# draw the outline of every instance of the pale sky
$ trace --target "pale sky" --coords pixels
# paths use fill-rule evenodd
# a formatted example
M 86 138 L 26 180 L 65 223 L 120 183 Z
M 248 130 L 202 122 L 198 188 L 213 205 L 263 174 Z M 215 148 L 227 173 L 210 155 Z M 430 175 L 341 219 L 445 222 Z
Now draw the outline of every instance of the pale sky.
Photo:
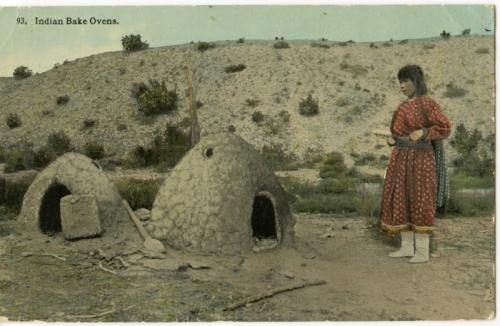
M 474 5 L 405 5 L 351 6 L 329 5 L 294 6 L 199 6 L 72 7 L 36 7 L 28 8 L 0 7 L 0 76 L 11 76 L 16 66 L 24 65 L 36 72 L 42 72 L 52 68 L 55 63 L 109 51 L 121 50 L 121 36 L 128 34 L 139 34 L 153 47 L 187 43 L 194 41 L 236 40 L 241 37 L 248 39 L 272 39 L 276 36 L 282 36 L 289 40 L 298 39 L 309 39 L 314 40 L 324 37 L 329 40 L 342 41 L 353 40 L 357 42 L 378 41 L 435 37 L 443 30 L 459 35 L 465 28 L 471 28 L 472 34 L 493 35 L 494 21 L 492 6 Z M 109 18 L 118 20 L 120 25 L 35 25 L 35 17 L 67 20 L 66 17 L 97 18 Z M 26 25 L 16 23 L 16 18 L 25 18 Z

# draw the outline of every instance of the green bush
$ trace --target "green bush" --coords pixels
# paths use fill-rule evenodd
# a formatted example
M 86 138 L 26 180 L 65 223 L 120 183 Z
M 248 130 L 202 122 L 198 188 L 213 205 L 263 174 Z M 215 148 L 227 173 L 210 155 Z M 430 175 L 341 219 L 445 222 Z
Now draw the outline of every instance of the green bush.
M 19 66 L 14 70 L 13 75 L 13 77 L 18 80 L 25 79 L 32 76 L 33 75 L 32 70 L 25 66 Z
M 117 187 L 120 194 L 122 198 L 126 200 L 130 204 L 131 208 L 135 210 L 140 208 L 144 208 L 151 209 L 153 205 L 156 196 L 162 183 L 162 180 L 140 180 L 130 179 L 132 180 L 120 181 L 116 182 Z
M 131 34 L 130 35 L 126 35 L 122 37 L 121 41 L 123 49 L 124 50 L 129 52 L 141 50 L 145 49 L 149 47 L 149 44 L 141 40 L 141 35 L 137 34 L 138 35 Z
M 91 142 L 87 142 L 84 146 L 84 154 L 94 160 L 97 160 L 103 158 L 105 154 L 105 151 L 103 146 L 95 141 L 89 141 Z
M 245 41 L 246 40 L 242 37 L 243 38 L 239 38 L 237 41 L 237 43 L 244 43 Z
M 466 36 L 470 35 L 471 31 L 471 29 L 467 29 L 463 30 L 461 34 L 464 36 Z
M 256 111 L 252 113 L 252 121 L 256 123 L 259 123 L 263 121 L 264 119 L 264 113 L 263 115 L 260 111 Z
M 35 154 L 31 147 L 27 145 L 20 145 L 9 150 L 6 154 L 4 172 L 9 173 L 23 170 L 32 169 L 34 166 L 34 158 Z
M 460 173 L 455 173 L 451 176 L 450 181 L 450 188 L 455 190 L 462 189 L 486 188 L 493 188 L 495 185 L 495 179 L 494 175 L 485 176 L 481 177 L 475 176 L 471 176 L 464 172 L 458 172 Z
M 318 114 L 319 112 L 319 106 L 317 101 L 313 99 L 311 94 L 309 94 L 307 98 L 303 100 L 299 103 L 299 113 L 304 116 L 313 116 Z
M 328 178 L 321 180 L 317 187 L 316 192 L 327 194 L 329 193 L 334 194 L 340 194 L 355 193 L 359 185 L 359 179 L 350 177 L 341 177 L 339 178 Z
M 94 119 L 85 119 L 84 121 L 83 119 L 82 126 L 83 131 L 84 129 L 88 129 L 94 127 L 96 124 L 96 120 Z
M 149 80 L 150 86 L 144 90 L 140 85 L 140 91 L 137 100 L 139 106 L 138 110 L 147 116 L 154 115 L 162 113 L 169 113 L 177 109 L 178 101 L 177 91 L 169 91 L 166 86 L 164 81 L 160 82 L 156 80 Z
M 36 176 L 37 175 L 25 175 L 21 177 L 14 180 L 5 179 L 0 177 L 0 207 L 6 207 L 8 211 L 12 212 L 15 215 L 19 214 L 22 206 L 24 195 Z
M 5 121 L 6 121 L 7 126 L 11 129 L 21 126 L 21 120 L 19 116 L 15 113 L 9 113 L 7 116 Z
M 59 105 L 64 105 L 68 103 L 69 101 L 69 97 L 66 95 L 62 96 L 58 96 L 56 99 L 56 104 Z
M 261 102 L 257 99 L 246 99 L 245 102 L 246 105 L 253 108 L 257 107 L 260 103 Z
M 285 110 L 281 110 L 278 115 L 281 118 L 282 122 L 287 123 L 290 121 L 290 114 Z
M 128 164 L 132 167 L 140 167 L 155 166 L 160 169 L 164 167 L 174 167 L 190 149 L 190 137 L 176 126 L 168 124 L 164 132 L 156 137 L 154 139 L 148 146 L 138 146 L 129 153 L 129 159 Z
M 262 148 L 261 153 L 264 158 L 271 166 L 275 170 L 292 170 L 296 169 L 296 161 L 297 159 L 295 155 L 291 154 L 287 154 L 284 150 L 281 144 L 273 144 L 269 145 L 264 145 Z
M 325 213 L 353 213 L 357 211 L 356 203 L 353 199 L 351 195 L 328 195 L 321 194 L 311 197 L 307 197 L 292 204 L 292 209 L 297 212 Z
M 465 175 L 479 177 L 492 177 L 495 170 L 495 137 L 493 133 L 484 138 L 480 131 L 476 129 L 472 130 L 467 130 L 465 126 L 461 123 L 456 127 L 454 137 L 450 139 L 450 144 L 456 151 L 458 155 L 456 159 L 453 162 L 457 173 L 464 173 Z
M 59 131 L 57 132 L 53 132 L 48 136 L 47 145 L 59 156 L 63 154 L 72 150 L 71 141 L 69 137 L 63 132 L 65 131 Z
M 281 40 L 280 41 L 276 41 L 273 45 L 274 48 L 277 49 L 287 49 L 291 47 L 289 45 L 288 42 Z
M 322 167 L 320 169 L 320 178 L 336 178 L 340 176 L 344 175 L 348 173 L 348 169 L 344 162 L 344 158 L 342 154 L 338 152 L 332 152 L 327 155 Z
M 463 97 L 467 92 L 466 90 L 460 87 L 456 86 L 452 83 L 446 85 L 446 89 L 447 88 L 444 94 L 442 94 L 446 97 L 450 98 Z
M 198 42 L 197 47 L 196 47 L 198 51 L 203 52 L 207 51 L 207 50 L 215 48 L 215 44 L 206 42 Z
M 34 159 L 34 166 L 37 168 L 44 168 L 57 158 L 57 155 L 54 150 L 50 147 L 46 145 L 39 147 L 35 152 Z
M 476 216 L 490 216 L 494 213 L 495 209 L 495 197 L 494 192 L 486 193 L 472 193 L 452 191 L 447 206 L 446 210 L 449 214 L 469 217 Z
M 246 65 L 242 64 L 238 64 L 236 65 L 230 65 L 224 68 L 224 71 L 227 73 L 232 73 L 239 72 L 243 71 L 246 67 Z

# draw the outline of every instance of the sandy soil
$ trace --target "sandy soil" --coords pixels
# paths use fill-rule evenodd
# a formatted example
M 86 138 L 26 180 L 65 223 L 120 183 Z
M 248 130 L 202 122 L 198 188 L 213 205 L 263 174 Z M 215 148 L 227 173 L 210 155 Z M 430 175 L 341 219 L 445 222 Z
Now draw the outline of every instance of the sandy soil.
M 170 251 L 163 257 L 139 250 L 142 244 L 133 241 L 116 243 L 88 240 L 68 243 L 60 237 L 38 237 L 26 234 L 13 222 L 0 223 L 0 316 L 6 316 L 11 320 L 78 321 L 134 321 L 243 320 L 247 321 L 348 320 L 431 320 L 486 319 L 494 317 L 495 298 L 494 285 L 495 228 L 491 218 L 452 218 L 438 220 L 439 229 L 432 242 L 433 253 L 429 264 L 410 265 L 405 258 L 391 259 L 386 255 L 397 246 L 397 239 L 380 233 L 363 218 L 341 218 L 328 215 L 298 214 L 297 237 L 294 248 L 280 248 L 240 257 L 196 256 Z M 326 284 L 285 292 L 231 311 L 223 309 L 246 298 L 278 289 L 317 280 L 326 280 Z

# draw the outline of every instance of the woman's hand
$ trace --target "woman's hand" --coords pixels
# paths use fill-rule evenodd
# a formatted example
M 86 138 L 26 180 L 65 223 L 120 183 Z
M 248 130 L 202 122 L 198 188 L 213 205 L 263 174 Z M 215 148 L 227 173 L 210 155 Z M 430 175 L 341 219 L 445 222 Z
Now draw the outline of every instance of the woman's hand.
M 411 141 L 415 142 L 421 138 L 425 132 L 421 129 L 413 131 L 409 135 L 409 137 Z
M 395 144 L 395 139 L 391 137 L 388 137 L 386 140 L 388 145 L 390 146 L 394 146 Z

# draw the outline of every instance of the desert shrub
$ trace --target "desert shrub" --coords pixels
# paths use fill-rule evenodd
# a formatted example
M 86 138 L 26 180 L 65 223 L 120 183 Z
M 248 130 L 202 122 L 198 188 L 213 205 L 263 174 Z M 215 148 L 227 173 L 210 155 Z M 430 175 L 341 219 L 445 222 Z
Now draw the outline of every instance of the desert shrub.
M 211 49 L 215 48 L 215 44 L 206 42 L 198 42 L 197 47 L 196 47 L 198 51 L 203 52 L 208 50 Z
M 105 154 L 105 151 L 103 146 L 95 141 L 90 141 L 84 144 L 84 154 L 92 159 L 97 160 L 103 158 Z
M 456 127 L 454 137 L 450 140 L 450 144 L 456 151 L 458 155 L 453 164 L 456 168 L 456 174 L 463 173 L 469 176 L 480 177 L 488 177 L 493 178 L 493 174 L 495 170 L 495 138 L 494 134 L 484 137 L 478 129 L 468 130 L 462 123 Z
M 376 43 L 371 42 L 370 44 L 370 48 L 379 48 L 374 44 Z
M 387 47 L 392 47 L 393 45 L 392 44 L 388 42 L 384 42 L 383 44 L 382 42 L 382 46 Z
M 160 169 L 164 167 L 174 167 L 190 149 L 190 136 L 181 131 L 177 126 L 168 124 L 163 133 L 154 138 L 152 142 L 147 146 L 138 146 L 129 153 L 129 160 L 128 164 L 133 167 L 138 167 L 155 166 Z
M 402 44 L 407 44 L 408 43 L 408 39 L 404 39 L 404 40 L 399 41 L 399 44 L 404 45 Z
M 339 178 L 330 178 L 322 179 L 318 185 L 316 191 L 320 193 L 329 194 L 327 193 L 338 194 L 355 193 L 359 185 L 359 179 L 351 177 L 341 177 Z
M 7 173 L 24 170 L 30 169 L 34 168 L 34 158 L 35 154 L 33 150 L 31 145 L 27 144 L 21 144 L 6 151 L 5 156 L 5 164 L 4 171 Z
M 273 169 L 274 170 L 291 170 L 296 169 L 296 161 L 297 159 L 295 155 L 291 154 L 287 154 L 284 150 L 281 144 L 272 144 L 270 145 L 264 145 L 262 148 L 261 153 L 264 159 L 267 160 Z
M 246 99 L 245 102 L 246 105 L 250 107 L 254 108 L 260 104 L 260 101 L 257 99 Z
M 162 184 L 162 180 L 139 180 L 131 179 L 129 180 L 124 180 L 116 182 L 117 187 L 120 194 L 122 198 L 126 200 L 130 204 L 131 208 L 135 210 L 140 208 L 144 208 L 151 209 L 155 198 Z
M 4 206 L 7 210 L 15 215 L 19 214 L 22 206 L 24 195 L 36 176 L 37 175 L 31 174 L 33 175 L 25 175 L 21 177 L 14 180 L 0 178 L 0 207 Z
M 313 116 L 318 114 L 319 112 L 319 106 L 317 101 L 313 99 L 311 94 L 309 94 L 307 98 L 303 100 L 299 103 L 299 113 L 304 116 Z
M 448 83 L 450 84 L 446 85 L 446 90 L 444 94 L 442 94 L 446 97 L 451 98 L 461 97 L 465 95 L 467 91 L 464 89 L 460 87 L 456 86 L 452 83 Z
M 450 39 L 451 35 L 450 33 L 445 31 L 444 29 L 440 35 L 443 39 L 447 40 Z
M 119 125 L 118 123 L 117 130 L 120 131 L 126 131 L 128 128 L 126 124 L 122 123 L 120 123 Z
M 40 147 L 35 151 L 34 160 L 34 167 L 39 168 L 44 168 L 57 158 L 57 155 L 54 150 L 50 147 L 46 145 Z
M 449 200 L 447 204 L 446 211 L 448 214 L 471 217 L 472 216 L 490 216 L 495 210 L 495 197 L 494 192 L 485 193 L 463 192 L 452 191 Z
M 460 173 L 455 173 L 451 176 L 450 181 L 450 189 L 464 189 L 487 188 L 491 188 L 495 186 L 495 178 L 492 176 L 485 176 L 481 177 L 468 175 L 467 173 L 463 172 L 458 172 Z
M 316 42 L 312 42 L 311 45 L 311 47 L 323 48 L 326 49 L 330 48 L 330 46 L 328 44 Z
M 133 34 L 129 34 L 131 35 L 126 35 L 122 37 L 121 41 L 123 49 L 124 50 L 129 52 L 142 50 L 148 48 L 149 44 L 141 40 L 141 35 L 139 34 L 135 35 Z
M 6 121 L 6 125 L 11 129 L 21 126 L 21 120 L 19 116 L 15 113 L 9 113 L 6 118 L 5 121 Z
M 288 42 L 281 40 L 280 41 L 276 41 L 273 45 L 274 48 L 277 49 L 287 49 L 291 47 L 289 45 Z
M 475 50 L 475 53 L 480 54 L 485 54 L 489 53 L 489 49 L 487 48 L 479 48 Z
M 256 123 L 259 123 L 263 121 L 264 119 L 264 113 L 263 115 L 260 111 L 256 111 L 252 113 L 252 121 Z
M 56 132 L 52 132 L 48 137 L 47 141 L 47 145 L 59 156 L 63 154 L 72 150 L 71 141 L 71 139 L 63 132 L 65 131 L 60 131 Z
M 348 169 L 344 162 L 344 158 L 342 154 L 338 152 L 330 152 L 327 156 L 320 170 L 320 178 L 336 178 L 345 174 L 348 173 Z
M 124 75 L 126 73 L 126 69 L 124 67 L 120 67 L 118 70 L 118 71 L 120 75 Z
M 357 211 L 356 203 L 353 199 L 351 195 L 333 195 L 317 194 L 317 195 L 304 198 L 292 204 L 292 209 L 297 212 L 325 213 L 353 213 Z
M 32 70 L 25 66 L 20 66 L 16 67 L 13 73 L 13 77 L 18 80 L 25 79 L 32 76 L 33 75 Z
M 229 125 L 227 130 L 231 133 L 235 133 L 236 132 L 236 128 L 235 126 L 231 124 L 232 125 Z
M 235 65 L 230 65 L 224 68 L 224 71 L 227 73 L 232 73 L 244 71 L 243 70 L 247 67 L 243 64 L 239 64 Z
M 82 123 L 82 129 L 88 129 L 94 127 L 96 124 L 96 120 L 94 119 L 84 119 Z
M 66 95 L 62 96 L 58 96 L 56 99 L 56 104 L 59 105 L 64 105 L 68 103 L 69 101 L 69 97 Z
M 239 38 L 237 41 L 237 43 L 244 43 L 245 41 L 246 40 L 242 37 L 243 38 Z
M 0 163 L 6 162 L 5 161 L 6 150 L 2 147 L 0 147 Z
M 137 101 L 139 106 L 138 110 L 147 116 L 154 115 L 162 113 L 169 113 L 177 109 L 178 97 L 176 90 L 170 91 L 168 90 L 164 81 L 160 82 L 156 80 L 150 80 L 149 83 L 150 83 L 149 88 L 147 85 L 145 90 L 141 88 L 143 86 L 138 86 L 139 90 L 139 94 Z
M 282 122 L 287 123 L 290 121 L 290 114 L 285 110 L 281 110 L 278 114 L 279 117 L 281 118 Z
M 204 105 L 204 103 L 202 101 L 198 100 L 196 100 L 195 105 L 196 105 L 196 109 L 199 109 L 203 107 Z
M 463 30 L 461 34 L 464 36 L 466 36 L 470 35 L 471 31 L 471 29 L 467 29 Z

